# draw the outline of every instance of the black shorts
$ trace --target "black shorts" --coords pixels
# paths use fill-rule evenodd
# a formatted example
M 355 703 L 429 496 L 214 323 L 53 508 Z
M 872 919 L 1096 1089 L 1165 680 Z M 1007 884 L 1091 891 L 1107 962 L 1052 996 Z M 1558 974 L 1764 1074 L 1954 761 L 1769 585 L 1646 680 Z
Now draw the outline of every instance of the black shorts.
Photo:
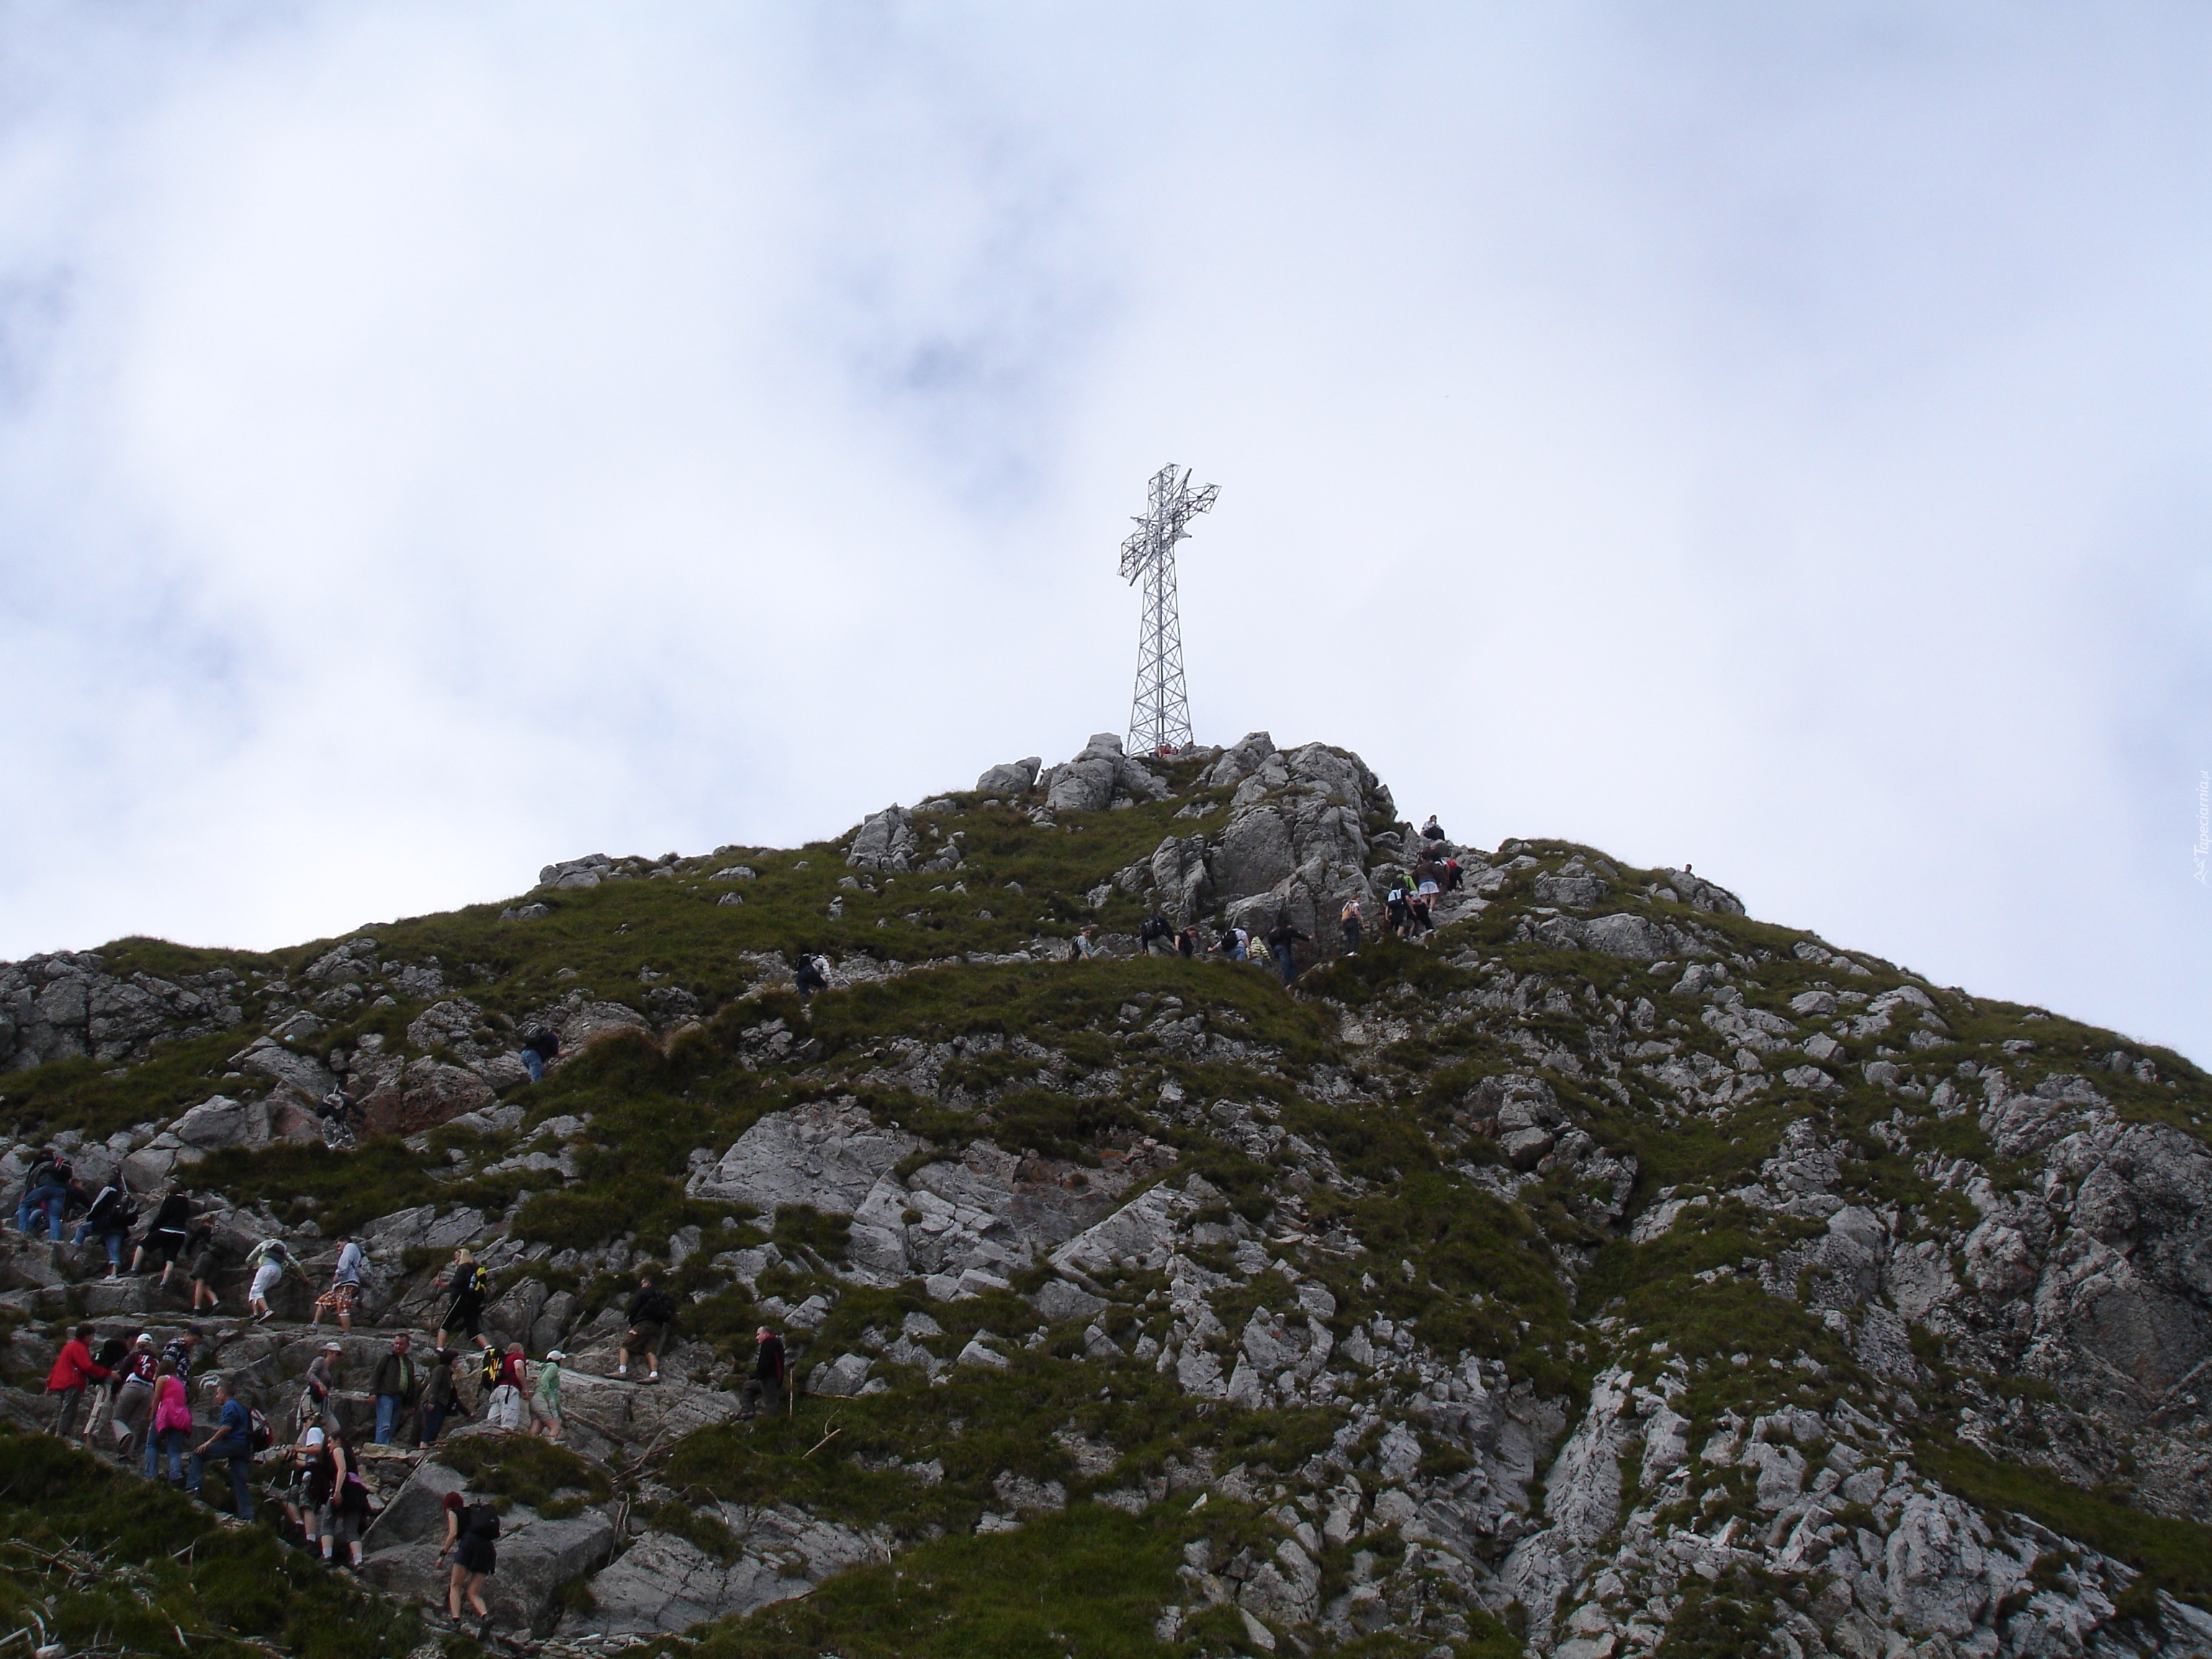
M 665 1334 L 663 1327 L 656 1322 L 642 1321 L 629 1328 L 623 1346 L 634 1352 L 642 1352 L 658 1354 Z
M 458 1538 L 455 1553 L 456 1562 L 467 1572 L 489 1576 L 495 1572 L 495 1546 L 494 1540 L 473 1531 L 463 1531 Z
M 187 1241 L 184 1234 L 161 1231 L 149 1233 L 146 1237 L 141 1247 L 158 1255 L 165 1264 L 173 1264 L 185 1249 Z
M 440 1328 L 449 1333 L 459 1330 L 472 1338 L 479 1335 L 484 1304 L 480 1297 L 465 1297 L 454 1298 L 441 1322 Z

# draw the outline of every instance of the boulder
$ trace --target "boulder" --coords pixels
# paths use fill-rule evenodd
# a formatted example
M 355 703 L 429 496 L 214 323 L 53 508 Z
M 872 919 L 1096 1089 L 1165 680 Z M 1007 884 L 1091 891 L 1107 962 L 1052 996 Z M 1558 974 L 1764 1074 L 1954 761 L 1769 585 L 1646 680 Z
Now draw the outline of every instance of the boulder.
M 321 1061 L 310 1055 L 297 1053 L 269 1038 L 262 1038 L 240 1054 L 232 1056 L 232 1063 L 250 1074 L 258 1074 L 280 1085 L 289 1085 L 311 1100 L 319 1100 L 337 1086 L 334 1076 Z
M 845 862 L 854 868 L 902 872 L 910 869 L 920 844 L 909 816 L 902 807 L 894 805 L 864 819 L 848 849 Z
M 761 1117 L 717 1162 L 701 1167 L 686 1187 L 690 1197 L 744 1204 L 766 1217 L 782 1206 L 805 1206 L 828 1214 L 853 1216 L 878 1180 L 921 1144 L 901 1129 L 879 1127 L 857 1103 L 847 1098 L 809 1103 Z
M 1582 931 L 1585 947 L 1630 960 L 1658 961 L 1668 954 L 1668 942 L 1662 929 L 1645 917 L 1625 913 L 1596 917 L 1585 924 Z
M 832 1361 L 817 1364 L 809 1375 L 805 1392 L 813 1395 L 848 1399 L 860 1394 L 866 1382 L 872 1361 L 868 1356 L 848 1352 Z
M 518 1504 L 502 1514 L 495 1572 L 485 1580 L 483 1593 L 495 1624 L 548 1636 L 561 1617 L 562 1593 L 568 1584 L 599 1569 L 611 1555 L 617 1535 L 612 1520 L 599 1509 L 589 1509 L 573 1517 L 550 1521 Z M 362 1564 L 362 1577 L 368 1582 L 416 1604 L 442 1602 L 448 1575 L 431 1539 L 370 1549 Z M 426 1462 L 410 1482 L 410 1487 L 431 1469 L 458 1480 L 437 1464 Z M 381 1522 L 370 1531 L 374 1540 L 384 1532 Z
M 564 1636 L 600 1632 L 611 1636 L 640 1636 L 680 1632 L 703 1620 L 742 1616 L 771 1603 L 802 1595 L 831 1573 L 888 1556 L 888 1540 L 811 1517 L 793 1506 L 753 1509 L 723 1502 L 708 1510 L 729 1530 L 738 1557 L 726 1563 L 671 1534 L 650 1530 L 618 1559 L 590 1580 L 593 1612 L 572 1616 L 561 1626 Z
M 978 793 L 991 795 L 1018 795 L 1026 793 L 1035 786 L 1042 763 L 1039 757 L 1030 757 L 1018 761 L 991 767 L 980 775 L 975 787 Z
M 262 1103 L 244 1103 L 219 1094 L 190 1109 L 170 1126 L 170 1132 L 182 1146 L 203 1153 L 234 1146 L 253 1148 L 266 1146 L 270 1139 L 268 1108 Z M 142 1153 L 138 1158 L 142 1166 L 148 1161 Z
M 1073 760 L 1051 769 L 1039 781 L 1046 791 L 1046 806 L 1052 810 L 1104 811 L 1111 805 L 1125 760 L 1119 736 L 1110 733 L 1094 734 L 1084 750 Z

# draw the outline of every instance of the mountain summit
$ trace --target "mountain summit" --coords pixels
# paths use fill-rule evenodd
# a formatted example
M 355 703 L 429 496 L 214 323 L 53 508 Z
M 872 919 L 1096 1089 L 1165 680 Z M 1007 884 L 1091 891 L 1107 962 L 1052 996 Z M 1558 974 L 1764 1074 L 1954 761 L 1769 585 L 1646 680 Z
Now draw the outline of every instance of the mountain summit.
M 1710 879 L 1538 838 L 1480 849 L 1415 831 L 1356 754 L 1254 734 L 1231 748 L 1133 757 L 1106 735 L 1057 766 L 1031 757 L 805 848 L 562 860 L 514 898 L 258 956 L 139 939 L 0 966 L 1 1172 L 21 1191 L 51 1147 L 84 1190 L 189 1196 L 193 1246 L 179 1273 L 108 1275 L 103 1248 L 7 1232 L 0 1247 L 0 1522 L 33 1547 L 0 1590 L 72 1644 L 127 1628 L 222 1652 L 465 1653 L 474 1636 L 436 1628 L 447 1493 L 502 1509 L 490 1639 L 515 1650 L 788 1656 L 1275 1655 L 1929 1659 L 2212 1653 L 2212 1082 L 2186 1060 L 1762 921 Z M 262 1528 L 236 1528 L 52 1440 L 48 1375 L 70 1326 L 166 1340 L 186 1322 L 192 1272 L 216 1294 L 193 1374 L 222 1373 L 289 1437 L 308 1368 L 332 1334 L 295 1279 L 264 1322 L 243 1318 L 252 1245 L 282 1238 L 319 1291 L 351 1237 L 369 1258 L 331 1405 L 379 1501 L 356 1589 Z M 460 1414 L 429 1448 L 369 1443 L 394 1336 L 467 1341 L 448 1279 L 457 1249 L 488 1272 L 484 1338 L 557 1360 L 559 1442 L 508 1429 L 465 1363 Z M 794 1389 L 747 1415 L 760 1326 L 782 1334 Z

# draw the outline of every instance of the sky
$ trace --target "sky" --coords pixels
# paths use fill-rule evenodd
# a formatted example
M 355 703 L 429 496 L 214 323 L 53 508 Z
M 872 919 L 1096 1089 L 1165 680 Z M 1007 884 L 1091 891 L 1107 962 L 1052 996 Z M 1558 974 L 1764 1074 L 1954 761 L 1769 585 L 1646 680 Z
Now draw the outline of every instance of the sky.
M 0 957 L 131 935 L 266 948 L 523 890 L 555 859 L 815 840 L 1030 753 L 1054 761 L 1127 724 L 1139 615 L 1116 556 L 1152 471 L 1173 460 L 1222 491 L 1180 560 L 1191 706 L 1201 742 L 1321 740 L 1359 751 L 1414 819 L 1435 811 L 1459 840 L 1565 836 L 1640 865 L 1694 863 L 1753 911 L 1976 992 L 2043 1004 L 2212 1062 L 2212 13 L 2187 4 L 915 5 L 213 4 L 182 9 L 12 0 L 0 6 L 0 659 L 11 712 L 0 762 Z

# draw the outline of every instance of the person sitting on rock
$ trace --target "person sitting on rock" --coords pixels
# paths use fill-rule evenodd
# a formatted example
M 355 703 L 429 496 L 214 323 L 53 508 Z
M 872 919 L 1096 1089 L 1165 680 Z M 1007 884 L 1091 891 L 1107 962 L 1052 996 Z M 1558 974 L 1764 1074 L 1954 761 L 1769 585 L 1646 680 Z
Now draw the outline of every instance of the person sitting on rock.
M 62 1217 L 73 1172 L 68 1163 L 56 1152 L 48 1150 L 37 1156 L 27 1172 L 16 1218 L 17 1231 L 34 1237 L 33 1220 L 39 1220 L 44 1235 L 58 1243 L 61 1237 Z
M 482 1334 L 481 1322 L 489 1285 L 486 1270 L 474 1261 L 471 1252 L 465 1248 L 457 1250 L 453 1261 L 441 1280 L 452 1296 L 434 1335 L 434 1346 L 444 1347 L 449 1333 L 465 1333 L 480 1350 L 489 1346 L 489 1340 Z
M 1421 840 L 1432 843 L 1442 842 L 1447 839 L 1445 833 L 1440 827 L 1437 816 L 1431 813 L 1422 826 L 1419 833 Z
M 156 1208 L 133 1255 L 131 1272 L 139 1273 L 149 1255 L 160 1258 L 162 1266 L 159 1285 L 166 1288 L 178 1260 L 185 1253 L 191 1235 L 191 1211 L 189 1194 L 180 1190 L 169 1193 Z
M 627 1376 L 633 1352 L 643 1356 L 649 1373 L 644 1380 L 648 1383 L 659 1382 L 659 1355 L 665 1334 L 676 1315 L 674 1302 L 655 1285 L 652 1273 L 641 1274 L 638 1289 L 630 1300 L 625 1316 L 629 1326 L 618 1352 L 617 1376 Z
M 1071 953 L 1066 959 L 1071 963 L 1085 963 L 1097 959 L 1099 953 L 1095 942 L 1096 926 L 1085 926 L 1073 938 Z
M 91 1200 L 72 1242 L 80 1247 L 94 1236 L 100 1238 L 109 1261 L 108 1279 L 120 1277 L 122 1248 L 137 1218 L 137 1208 L 125 1190 L 116 1182 L 103 1185 Z
M 756 1329 L 757 1355 L 753 1375 L 744 1382 L 741 1393 L 741 1415 L 749 1418 L 759 1415 L 763 1410 L 772 1413 L 784 1389 L 787 1378 L 786 1351 L 781 1336 L 766 1326 Z

